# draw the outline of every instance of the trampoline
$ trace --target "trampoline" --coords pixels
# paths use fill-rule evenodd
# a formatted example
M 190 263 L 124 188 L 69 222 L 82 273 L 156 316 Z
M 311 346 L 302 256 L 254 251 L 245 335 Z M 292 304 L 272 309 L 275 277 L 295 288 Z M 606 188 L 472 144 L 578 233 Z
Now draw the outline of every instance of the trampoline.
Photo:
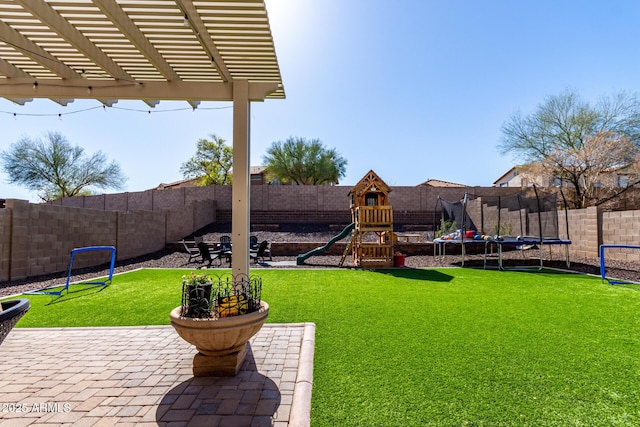
M 532 195 L 528 196 L 520 192 L 509 195 L 493 196 L 478 196 L 470 197 L 467 193 L 461 201 L 446 201 L 439 197 L 435 207 L 441 206 L 442 224 L 448 222 L 455 226 L 455 231 L 434 240 L 434 255 L 446 255 L 446 245 L 460 245 L 463 265 L 467 246 L 481 246 L 480 250 L 484 252 L 483 263 L 484 268 L 493 268 L 506 269 L 503 260 L 503 252 L 515 250 L 538 250 L 539 269 L 543 268 L 543 251 L 544 247 L 563 246 L 566 265 L 570 267 L 569 251 L 570 239 L 566 200 L 561 191 L 543 194 L 534 186 L 530 191 Z M 558 208 L 561 203 L 564 209 L 564 229 L 566 237 L 560 237 L 559 215 Z M 495 264 L 490 263 L 491 255 L 497 255 Z

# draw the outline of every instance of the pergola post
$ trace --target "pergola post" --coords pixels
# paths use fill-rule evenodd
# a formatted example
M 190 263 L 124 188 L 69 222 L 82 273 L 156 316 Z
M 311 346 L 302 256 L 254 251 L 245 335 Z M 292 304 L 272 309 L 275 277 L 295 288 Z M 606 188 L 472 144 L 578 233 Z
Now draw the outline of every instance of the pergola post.
M 250 116 L 249 83 L 245 80 L 234 80 L 233 85 L 233 170 L 232 203 L 232 276 L 249 273 L 250 194 Z

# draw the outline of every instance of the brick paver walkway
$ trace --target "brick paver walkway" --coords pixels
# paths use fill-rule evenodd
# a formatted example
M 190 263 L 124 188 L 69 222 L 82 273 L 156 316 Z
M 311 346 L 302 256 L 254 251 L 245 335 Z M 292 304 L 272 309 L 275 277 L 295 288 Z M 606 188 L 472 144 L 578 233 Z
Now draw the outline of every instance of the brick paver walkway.
M 309 424 L 315 326 L 307 324 L 266 324 L 250 342 L 250 350 L 242 370 L 235 378 L 193 378 L 191 369 L 195 348 L 181 339 L 171 326 L 99 328 L 13 329 L 0 347 L 0 426 L 126 426 L 304 426 Z

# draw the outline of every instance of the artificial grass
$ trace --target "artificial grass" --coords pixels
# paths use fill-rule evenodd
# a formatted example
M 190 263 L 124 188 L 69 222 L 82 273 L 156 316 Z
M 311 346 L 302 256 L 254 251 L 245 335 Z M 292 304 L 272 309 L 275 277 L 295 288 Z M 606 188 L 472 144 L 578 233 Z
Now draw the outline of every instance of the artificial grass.
M 552 272 L 507 272 L 461 269 L 418 270 L 406 269 L 381 271 L 337 270 L 262 270 L 253 273 L 263 277 L 263 299 L 271 304 L 269 323 L 314 322 L 316 326 L 312 420 L 313 426 L 544 426 L 595 425 L 622 426 L 640 425 L 640 392 L 636 389 L 640 376 L 640 295 L 638 286 L 617 287 L 602 284 L 599 278 Z M 20 322 L 19 327 L 169 324 L 168 312 L 180 303 L 180 278 L 185 270 L 142 270 L 114 277 L 114 283 L 103 289 L 80 290 L 80 285 L 72 286 L 70 295 L 58 298 L 31 295 L 32 309 Z

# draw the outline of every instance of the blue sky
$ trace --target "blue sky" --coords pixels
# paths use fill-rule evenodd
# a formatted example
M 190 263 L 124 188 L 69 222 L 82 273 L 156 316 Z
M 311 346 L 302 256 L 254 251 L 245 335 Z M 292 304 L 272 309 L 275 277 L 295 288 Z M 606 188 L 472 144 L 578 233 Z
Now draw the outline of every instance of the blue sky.
M 636 92 L 640 77 L 640 55 L 636 54 L 640 35 L 640 2 L 624 0 L 591 1 L 587 0 L 450 0 L 266 0 L 287 99 L 251 104 L 251 164 L 259 165 L 270 143 L 293 136 L 319 139 L 348 160 L 347 174 L 340 184 L 353 185 L 371 168 L 390 185 L 414 186 L 431 178 L 471 185 L 489 186 L 515 163 L 512 158 L 497 153 L 501 125 L 515 112 L 531 113 L 545 98 L 571 88 L 591 102 L 620 90 Z M 141 191 L 182 178 L 178 167 L 194 153 L 196 140 L 214 133 L 231 143 L 232 116 L 228 103 L 204 103 L 194 113 L 185 102 L 162 102 L 153 110 L 141 102 L 118 102 L 115 109 L 79 111 L 100 105 L 95 101 L 75 101 L 65 108 L 47 100 L 36 100 L 22 107 L 0 98 L 0 151 L 23 136 L 40 137 L 47 131 L 61 132 L 72 144 L 82 146 L 89 153 L 100 150 L 119 163 L 128 179 L 126 191 Z M 0 174 L 0 198 L 19 198 L 37 201 L 34 193 L 7 183 L 7 177 Z

